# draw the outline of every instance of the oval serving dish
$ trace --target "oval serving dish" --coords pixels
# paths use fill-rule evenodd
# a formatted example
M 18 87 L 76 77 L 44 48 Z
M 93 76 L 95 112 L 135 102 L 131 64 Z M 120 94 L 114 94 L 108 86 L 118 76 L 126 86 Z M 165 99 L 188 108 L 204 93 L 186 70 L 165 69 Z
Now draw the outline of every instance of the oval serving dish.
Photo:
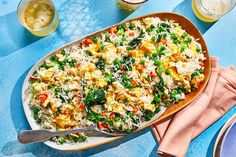
M 164 119 L 180 110 L 185 107 L 201 93 L 205 88 L 210 77 L 211 70 L 211 66 L 210 59 L 206 44 L 201 34 L 197 28 L 186 18 L 180 15 L 175 13 L 165 12 L 161 12 L 159 13 L 154 13 L 124 21 L 101 30 L 87 36 L 74 41 L 50 53 L 35 64 L 29 72 L 25 79 L 22 90 L 22 99 L 24 111 L 28 121 L 30 125 L 33 130 L 40 129 L 40 127 L 35 121 L 32 115 L 27 98 L 28 98 L 28 93 L 27 87 L 28 89 L 30 77 L 33 73 L 38 67 L 40 65 L 44 62 L 44 60 L 49 58 L 57 53 L 61 51 L 65 48 L 70 46 L 76 43 L 78 43 L 87 38 L 98 35 L 103 32 L 108 30 L 108 29 L 133 20 L 139 20 L 148 17 L 158 17 L 161 19 L 167 18 L 174 21 L 178 23 L 192 36 L 196 39 L 200 39 L 197 41 L 201 44 L 204 55 L 206 59 L 204 62 L 205 67 L 204 74 L 205 79 L 200 85 L 198 89 L 186 95 L 185 99 L 174 105 L 169 107 L 165 110 L 161 110 L 165 113 L 159 113 L 154 116 L 151 120 L 143 123 L 141 125 L 137 130 L 138 131 L 143 129 L 155 123 L 159 122 Z M 53 148 L 60 150 L 81 150 L 90 148 L 98 146 L 118 139 L 122 137 L 91 136 L 90 136 L 89 136 L 87 142 L 73 144 L 69 144 L 59 145 L 57 143 L 49 141 L 44 143 Z
M 222 142 L 222 145 L 220 149 L 220 153 L 219 156 L 222 157 L 231 157 L 233 153 L 234 155 L 236 151 L 235 149 L 236 145 L 235 139 L 236 137 L 236 120 L 234 120 L 225 133 L 225 137 L 224 135 Z

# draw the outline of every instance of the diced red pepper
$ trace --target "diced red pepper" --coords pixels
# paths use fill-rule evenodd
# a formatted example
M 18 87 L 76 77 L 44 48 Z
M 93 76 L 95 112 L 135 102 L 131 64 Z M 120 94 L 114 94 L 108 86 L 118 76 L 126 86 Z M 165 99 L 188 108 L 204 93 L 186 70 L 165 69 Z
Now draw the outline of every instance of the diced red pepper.
M 100 129 L 104 128 L 108 128 L 108 124 L 105 122 L 104 122 L 100 124 L 99 122 L 98 127 Z
M 38 101 L 41 103 L 45 102 L 45 101 L 48 97 L 48 95 L 46 94 L 40 94 L 38 98 Z
M 103 127 L 103 125 L 99 123 L 98 126 L 99 129 L 102 129 Z
M 202 67 L 204 67 L 204 62 L 203 61 L 199 61 L 199 65 Z
M 93 43 L 92 39 L 87 38 L 87 39 L 84 40 L 84 44 L 87 46 Z
M 135 87 L 137 85 L 137 81 L 135 80 L 131 80 L 131 85 L 132 83 Z
M 82 43 L 82 47 L 86 47 L 87 45 L 84 43 Z
M 133 32 L 129 32 L 129 36 L 134 36 L 135 33 Z
M 154 78 L 158 75 L 154 72 L 151 72 L 150 77 L 152 78 Z
M 178 71 L 176 67 L 173 67 L 174 71 L 178 74 Z
M 109 29 L 109 33 L 112 34 L 116 34 L 118 31 L 116 27 L 113 27 Z
M 85 109 L 85 105 L 81 102 L 79 105 L 79 107 L 81 110 Z
M 200 82 L 196 82 L 195 86 L 197 89 L 200 85 Z
M 140 64 L 137 66 L 137 69 L 141 74 L 144 70 L 145 68 L 146 67 Z
M 160 41 L 163 45 L 167 46 L 167 44 L 166 39 L 162 38 L 161 37 Z
M 166 97 L 166 95 L 164 93 L 162 96 L 162 101 L 164 101 Z
M 102 124 L 104 128 L 108 128 L 108 124 L 105 122 L 103 123 Z
M 109 117 L 112 121 L 115 117 L 115 113 L 113 111 L 109 116 Z
M 133 108 L 133 113 L 137 113 L 139 109 L 137 108 L 139 107 L 135 106 Z
M 35 77 L 31 76 L 30 78 L 31 82 L 32 80 L 33 82 L 39 80 Z
M 124 71 L 125 70 L 125 66 L 123 64 L 120 68 L 121 71 Z
M 200 82 L 198 82 L 194 79 L 190 82 L 193 83 L 195 88 L 198 88 L 200 84 Z
M 106 117 L 106 113 L 104 112 L 102 112 L 101 115 L 102 117 Z

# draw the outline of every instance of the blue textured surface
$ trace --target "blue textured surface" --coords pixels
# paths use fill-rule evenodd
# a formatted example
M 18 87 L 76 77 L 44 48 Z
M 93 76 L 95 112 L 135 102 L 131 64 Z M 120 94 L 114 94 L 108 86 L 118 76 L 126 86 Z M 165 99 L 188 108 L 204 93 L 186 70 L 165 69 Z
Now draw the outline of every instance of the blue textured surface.
M 157 156 L 156 152 L 158 145 L 149 128 L 114 142 L 101 146 L 95 148 L 77 152 L 63 152 L 52 149 L 43 144 L 22 145 L 17 142 L 16 138 L 19 131 L 25 129 L 30 129 L 23 112 L 21 100 L 21 89 L 24 78 L 30 68 L 38 60 L 45 55 L 66 43 L 99 29 L 118 22 L 127 17 L 130 14 L 118 8 L 115 0 L 53 0 L 59 11 L 60 17 L 60 25 L 56 32 L 49 36 L 41 38 L 33 36 L 22 27 L 17 20 L 16 12 L 17 0 L 0 0 L 0 118 L 0 156 L 40 156 L 44 157 L 51 156 L 79 156 L 108 157 L 112 156 L 116 157 Z M 236 52 L 236 35 L 235 37 L 236 29 L 236 8 L 234 10 L 219 21 L 215 23 L 206 23 L 202 22 L 195 17 L 191 8 L 191 0 L 150 0 L 138 10 L 129 16 L 128 18 L 159 11 L 172 11 L 177 12 L 186 16 L 198 27 L 203 34 L 208 46 L 211 55 L 215 55 L 221 58 L 221 65 L 226 66 L 230 64 L 235 64 Z M 188 151 L 187 156 L 192 157 L 197 157 L 212 156 L 214 143 L 219 130 L 229 117 L 236 113 L 236 106 L 227 113 L 227 114 L 205 131 L 198 137 L 192 141 Z

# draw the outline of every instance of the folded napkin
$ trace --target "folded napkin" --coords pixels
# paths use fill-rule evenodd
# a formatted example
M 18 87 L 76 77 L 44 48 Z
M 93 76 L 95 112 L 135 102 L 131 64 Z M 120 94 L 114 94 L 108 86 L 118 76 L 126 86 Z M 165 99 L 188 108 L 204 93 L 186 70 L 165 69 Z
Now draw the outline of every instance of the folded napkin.
M 186 154 L 190 141 L 200 134 L 203 131 L 225 114 L 226 112 L 236 104 L 236 73 L 233 66 L 231 66 L 228 68 L 218 67 L 218 58 L 211 58 L 212 68 L 212 73 L 206 88 L 204 90 L 198 97 L 185 108 L 174 115 L 166 119 L 162 122 L 152 126 L 152 129 L 159 143 L 158 154 L 162 156 L 173 156 L 182 157 Z

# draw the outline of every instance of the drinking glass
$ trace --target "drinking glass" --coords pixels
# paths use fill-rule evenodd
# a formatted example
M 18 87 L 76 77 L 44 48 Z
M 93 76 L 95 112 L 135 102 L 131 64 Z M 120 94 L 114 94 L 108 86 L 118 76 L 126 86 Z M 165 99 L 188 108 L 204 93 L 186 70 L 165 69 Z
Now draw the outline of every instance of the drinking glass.
M 21 0 L 18 5 L 17 10 L 18 18 L 21 24 L 29 31 L 33 34 L 37 36 L 45 36 L 53 32 L 57 27 L 59 23 L 59 17 L 54 5 L 51 0 Z
M 233 9 L 236 3 L 236 0 L 192 0 L 192 8 L 196 16 L 201 20 L 207 22 L 213 22 L 218 20 L 222 17 L 227 13 Z
M 117 0 L 117 1 L 121 8 L 131 11 L 133 11 L 137 9 L 143 4 L 147 1 L 149 0 Z

